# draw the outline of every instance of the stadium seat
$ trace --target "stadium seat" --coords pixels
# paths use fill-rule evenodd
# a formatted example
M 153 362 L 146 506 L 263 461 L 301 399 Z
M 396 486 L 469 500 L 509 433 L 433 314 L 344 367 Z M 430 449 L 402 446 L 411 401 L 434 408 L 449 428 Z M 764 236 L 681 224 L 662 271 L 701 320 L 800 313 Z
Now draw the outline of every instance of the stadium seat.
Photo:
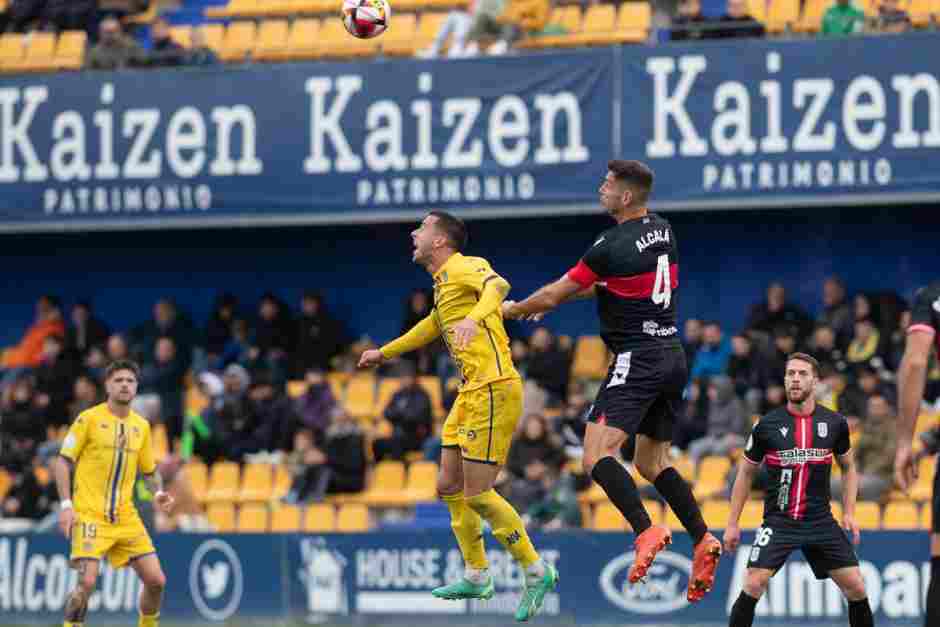
M 351 378 L 347 386 L 344 401 L 345 410 L 352 416 L 362 421 L 370 420 L 374 417 L 376 380 L 374 374 L 370 373 L 361 373 Z M 321 34 L 327 28 L 326 24 L 321 30 Z
M 261 501 L 265 501 L 271 498 L 273 490 L 273 469 L 270 464 L 260 463 L 250 463 L 245 466 L 242 473 L 241 482 L 241 488 L 238 495 L 238 500 L 242 502 Z
M 599 336 L 580 336 L 576 343 L 571 373 L 572 378 L 581 379 L 603 380 L 606 376 L 609 364 L 608 350 Z
M 594 522 L 592 507 L 588 504 L 580 502 L 579 507 L 581 515 L 581 527 L 584 529 L 593 529 Z
M 394 38 L 390 41 L 383 43 L 383 53 L 388 56 L 409 56 L 431 45 L 435 38 L 446 17 L 445 13 L 425 12 L 420 16 L 414 36 L 411 41 L 401 41 Z M 391 30 L 385 36 L 391 35 L 395 30 Z
M 615 7 L 610 4 L 594 4 L 589 7 L 584 16 L 582 32 L 565 36 L 556 44 L 563 47 L 610 44 L 614 42 L 613 33 L 616 23 Z
M 607 502 L 598 504 L 594 509 L 593 520 L 593 529 L 601 531 L 623 531 L 628 528 L 627 523 L 619 510 L 611 503 Z
M 926 501 L 932 498 L 934 476 L 936 467 L 936 456 L 932 455 L 922 459 L 919 464 L 918 476 L 917 480 L 911 489 L 911 497 L 918 501 Z
M 686 455 L 683 455 L 672 460 L 671 464 L 682 477 L 687 481 L 691 481 L 695 479 L 695 469 L 691 458 Z
M 210 504 L 207 508 L 206 515 L 213 530 L 219 533 L 226 533 L 234 531 L 236 526 L 235 509 L 233 504 L 229 502 L 219 502 Z
M 221 52 L 225 35 L 225 28 L 223 24 L 204 24 L 201 28 L 205 38 L 206 46 L 218 54 L 222 53 Z
M 190 48 L 192 45 L 192 41 L 191 37 L 192 33 L 192 25 L 180 25 L 178 26 L 171 26 L 169 30 L 171 39 L 185 48 Z
M 421 386 L 428 394 L 430 398 L 434 416 L 438 418 L 443 417 L 444 413 L 441 384 L 439 378 L 432 375 L 418 377 L 418 381 Z
M 0 502 L 2 502 L 6 495 L 9 491 L 13 483 L 13 479 L 11 475 L 7 470 L 0 468 Z
M 769 33 L 782 33 L 793 28 L 799 19 L 800 11 L 800 0 L 770 0 L 770 4 L 768 8 L 766 27 Z
M 49 32 L 32 32 L 28 37 L 27 47 L 21 70 L 33 72 L 39 72 L 52 71 L 56 69 L 54 60 L 56 47 L 56 34 Z
M 227 28 L 220 52 L 220 57 L 223 62 L 243 62 L 254 47 L 256 32 L 256 26 L 254 22 L 248 21 L 232 22 Z
M 342 372 L 331 372 L 326 375 L 327 382 L 334 396 L 334 398 L 338 400 L 344 397 L 347 384 L 352 377 L 352 373 Z M 306 20 L 307 21 L 312 21 L 316 24 L 314 28 L 318 28 L 319 21 L 315 20 Z M 297 26 L 297 23 L 305 20 L 295 20 L 294 26 Z
M 151 429 L 152 443 L 153 450 L 155 457 L 158 462 L 164 458 L 169 452 L 169 445 L 166 427 L 162 424 L 154 424 Z
M 615 34 L 615 41 L 623 43 L 642 43 L 647 41 L 652 23 L 652 10 L 648 1 L 626 1 L 621 5 L 618 15 L 617 30 Z
M 285 465 L 275 466 L 274 473 L 274 477 L 272 491 L 272 499 L 279 499 L 287 495 L 290 489 L 292 480 L 289 470 Z
M 664 509 L 664 523 L 669 529 L 675 533 L 680 532 L 685 534 L 686 530 L 674 512 L 670 507 L 666 506 Z
M 226 6 L 222 7 L 210 7 L 205 10 L 206 17 L 213 18 L 243 17 L 256 6 L 258 0 L 230 0 Z
M 881 515 L 880 508 L 878 503 L 862 501 L 857 503 L 856 507 L 855 518 L 861 529 L 870 530 L 880 529 L 881 523 Z
M 713 500 L 707 500 L 702 509 L 703 517 L 707 526 L 711 529 L 724 529 L 728 522 L 730 511 L 730 503 L 727 501 Z
M 337 10 L 337 5 L 331 0 L 295 0 L 294 7 L 295 12 L 299 14 L 320 14 L 331 13 Z
M 583 503 L 594 504 L 605 502 L 608 498 L 602 488 L 597 483 L 592 483 L 588 489 L 579 493 L 578 498 L 579 502 Z
M 697 498 L 701 499 L 708 498 L 723 490 L 727 487 L 727 475 L 731 467 L 730 459 L 726 457 L 712 456 L 705 458 L 700 462 L 695 474 L 696 475 L 694 492 Z
M 652 524 L 656 525 L 662 523 L 663 507 L 658 500 L 647 499 L 643 499 L 643 504 L 649 514 Z
M 321 533 L 334 531 L 336 527 L 336 513 L 333 505 L 326 503 L 318 503 L 307 506 L 304 516 L 303 531 L 310 533 Z
M 755 19 L 760 22 L 765 23 L 767 19 L 767 5 L 766 0 L 748 0 L 747 5 L 748 13 Z
M 121 21 L 126 25 L 137 25 L 150 24 L 158 18 L 165 3 L 155 0 L 151 0 L 146 10 L 124 17 Z
M 795 30 L 799 32 L 815 33 L 820 30 L 824 14 L 833 3 L 833 0 L 806 0 L 800 19 L 795 26 Z
M 265 505 L 255 504 L 245 504 L 240 507 L 238 514 L 237 531 L 241 533 L 263 533 L 268 531 L 268 510 Z
M 378 50 L 379 38 L 365 39 L 354 38 L 349 35 L 340 19 L 332 19 L 326 18 L 320 29 L 317 49 L 317 58 L 361 58 L 373 56 Z
M 5 33 L 0 38 L 0 71 L 7 72 L 13 72 L 20 71 L 25 53 L 25 49 L 24 36 L 16 33 Z
M 201 460 L 191 459 L 184 467 L 184 472 L 194 496 L 200 503 L 206 500 L 208 481 L 208 468 Z
M 361 501 L 373 506 L 394 506 L 405 505 L 409 503 L 409 499 L 405 489 L 405 482 L 406 476 L 404 464 L 400 461 L 386 460 L 376 464 L 372 477 L 369 488 L 361 494 Z
M 406 14 L 393 14 L 388 31 L 382 37 L 382 52 L 387 56 L 410 56 L 414 51 L 414 42 L 417 29 L 417 16 L 411 12 Z
M 279 19 L 262 21 L 252 54 L 253 59 L 259 61 L 271 61 L 281 59 L 286 55 L 289 24 L 287 20 Z
M 300 508 L 294 505 L 284 505 L 273 510 L 271 514 L 270 527 L 270 532 L 287 533 L 291 533 L 300 531 L 301 521 L 301 513 Z
M 932 530 L 932 503 L 928 502 L 923 505 L 921 509 L 920 520 L 920 529 L 925 530 Z
M 882 526 L 885 529 L 899 530 L 912 529 L 917 529 L 919 526 L 920 513 L 917 505 L 911 502 L 893 502 L 887 504 L 884 510 Z
M 566 33 L 557 35 L 530 36 L 516 43 L 516 47 L 523 48 L 537 49 L 555 47 L 566 38 L 580 31 L 581 19 L 581 11 L 579 6 L 573 5 L 552 8 L 549 18 L 549 25 L 553 27 L 562 27 Z
M 206 496 L 208 501 L 230 501 L 236 498 L 239 485 L 239 467 L 237 463 L 228 461 L 217 462 L 212 465 L 209 475 L 209 484 Z
M 745 503 L 739 523 L 740 528 L 746 530 L 758 529 L 762 525 L 763 519 L 763 503 L 755 500 L 750 500 Z
M 438 464 L 432 461 L 417 461 L 412 463 L 408 466 L 406 482 L 406 489 L 409 499 L 415 502 L 426 501 L 434 501 L 437 497 L 437 486 Z
M 369 530 L 369 515 L 368 508 L 362 504 L 349 503 L 340 506 L 339 511 L 337 515 L 336 526 L 337 531 L 346 532 L 364 532 Z
M 402 387 L 402 380 L 395 377 L 389 377 L 381 380 L 379 384 L 374 411 L 375 415 L 382 416 L 386 408 L 393 395 Z
M 87 34 L 83 31 L 65 31 L 60 34 L 56 51 L 55 60 L 55 68 L 61 70 L 78 70 L 83 67 L 85 50 L 87 43 Z

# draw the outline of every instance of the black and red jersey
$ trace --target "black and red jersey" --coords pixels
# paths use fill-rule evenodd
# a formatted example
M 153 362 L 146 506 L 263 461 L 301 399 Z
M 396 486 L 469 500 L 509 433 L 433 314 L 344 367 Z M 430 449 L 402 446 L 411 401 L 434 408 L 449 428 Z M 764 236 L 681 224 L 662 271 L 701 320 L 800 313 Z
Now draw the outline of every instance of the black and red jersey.
M 609 349 L 616 354 L 637 349 L 671 344 L 680 345 L 676 320 L 679 261 L 677 244 L 669 222 L 656 214 L 651 214 L 624 222 L 605 231 L 600 235 L 575 267 L 568 272 L 568 277 L 584 288 L 596 285 L 598 313 L 600 320 L 600 334 Z
M 911 312 L 911 322 L 907 332 L 922 331 L 933 333 L 940 350 L 940 280 L 918 291 L 915 297 L 914 305 Z
M 786 408 L 777 409 L 764 416 L 753 428 L 745 449 L 744 457 L 749 463 L 766 465 L 769 477 L 764 510 L 764 520 L 781 519 L 815 521 L 831 517 L 830 499 L 830 480 L 833 455 L 845 455 L 850 449 L 848 421 L 841 415 L 818 405 L 811 415 L 795 415 Z

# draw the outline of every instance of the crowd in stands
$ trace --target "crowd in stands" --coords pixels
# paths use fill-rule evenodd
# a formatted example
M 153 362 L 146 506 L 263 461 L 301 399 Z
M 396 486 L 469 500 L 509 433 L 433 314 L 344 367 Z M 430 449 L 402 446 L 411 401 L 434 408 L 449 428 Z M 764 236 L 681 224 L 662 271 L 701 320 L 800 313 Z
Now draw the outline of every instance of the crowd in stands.
M 413 354 L 384 365 L 377 374 L 356 372 L 358 354 L 373 343 L 366 338 L 354 341 L 317 292 L 305 292 L 295 309 L 271 292 L 249 307 L 232 294 L 220 294 L 204 327 L 197 324 L 176 303 L 162 297 L 153 305 L 153 317 L 116 333 L 98 318 L 91 303 L 79 301 L 66 310 L 53 295 L 38 299 L 34 321 L 17 344 L 0 353 L 0 517 L 48 521 L 55 510 L 56 497 L 47 466 L 72 419 L 81 411 L 102 401 L 104 367 L 112 360 L 132 357 L 142 365 L 136 408 L 165 434 L 160 471 L 181 492 L 184 510 L 198 515 L 202 508 L 178 472 L 193 458 L 205 462 L 268 463 L 284 468 L 289 478 L 279 502 L 302 505 L 366 489 L 376 463 L 438 461 L 440 426 L 457 393 L 457 375 L 442 343 L 434 343 Z M 676 429 L 674 455 L 692 468 L 710 458 L 734 462 L 755 418 L 785 403 L 782 381 L 786 354 L 803 349 L 821 362 L 818 401 L 848 417 L 862 477 L 861 498 L 876 501 L 888 500 L 892 489 L 893 431 L 897 402 L 894 383 L 910 318 L 907 302 L 891 292 L 847 294 L 839 278 L 826 280 L 816 317 L 789 300 L 784 285 L 768 285 L 765 298 L 751 307 L 745 326 L 730 333 L 719 321 L 686 320 L 683 343 L 691 369 L 685 414 Z M 578 506 L 592 482 L 579 471 L 583 417 L 608 365 L 604 355 L 584 368 L 586 347 L 600 340 L 553 335 L 548 328 L 509 323 L 514 360 L 525 381 L 525 408 L 508 462 L 498 480 L 498 488 L 535 525 L 553 528 L 581 526 L 585 511 Z M 407 297 L 402 318 L 403 331 L 429 312 L 431 294 L 420 289 Z M 940 371 L 933 357 L 925 401 L 926 414 L 940 409 Z M 937 433 L 924 429 L 925 452 L 935 447 Z M 832 488 L 842 489 L 837 474 Z

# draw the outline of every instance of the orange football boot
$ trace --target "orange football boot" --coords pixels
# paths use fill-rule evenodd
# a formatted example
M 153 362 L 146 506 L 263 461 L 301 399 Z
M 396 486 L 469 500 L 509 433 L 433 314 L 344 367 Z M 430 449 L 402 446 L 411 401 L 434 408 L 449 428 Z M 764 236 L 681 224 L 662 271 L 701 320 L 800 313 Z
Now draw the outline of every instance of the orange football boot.
M 719 560 L 722 553 L 722 544 L 712 533 L 707 533 L 695 547 L 694 551 L 692 575 L 689 580 L 687 598 L 689 602 L 698 602 L 712 589 Z
M 645 577 L 657 554 L 672 542 L 671 532 L 667 527 L 660 525 L 654 525 L 644 531 L 636 538 L 634 546 L 635 550 L 635 561 L 628 574 L 628 579 L 631 584 L 635 584 L 641 579 Z

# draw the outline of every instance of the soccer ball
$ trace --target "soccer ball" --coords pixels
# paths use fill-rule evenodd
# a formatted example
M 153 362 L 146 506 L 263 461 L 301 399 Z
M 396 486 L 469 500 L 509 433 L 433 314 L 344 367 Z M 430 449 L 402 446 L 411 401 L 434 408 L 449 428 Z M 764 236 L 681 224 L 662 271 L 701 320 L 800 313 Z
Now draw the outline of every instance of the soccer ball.
M 355 37 L 364 39 L 373 38 L 382 34 L 387 29 L 391 15 L 390 5 L 387 0 L 344 0 L 342 11 L 344 25 L 347 31 Z

